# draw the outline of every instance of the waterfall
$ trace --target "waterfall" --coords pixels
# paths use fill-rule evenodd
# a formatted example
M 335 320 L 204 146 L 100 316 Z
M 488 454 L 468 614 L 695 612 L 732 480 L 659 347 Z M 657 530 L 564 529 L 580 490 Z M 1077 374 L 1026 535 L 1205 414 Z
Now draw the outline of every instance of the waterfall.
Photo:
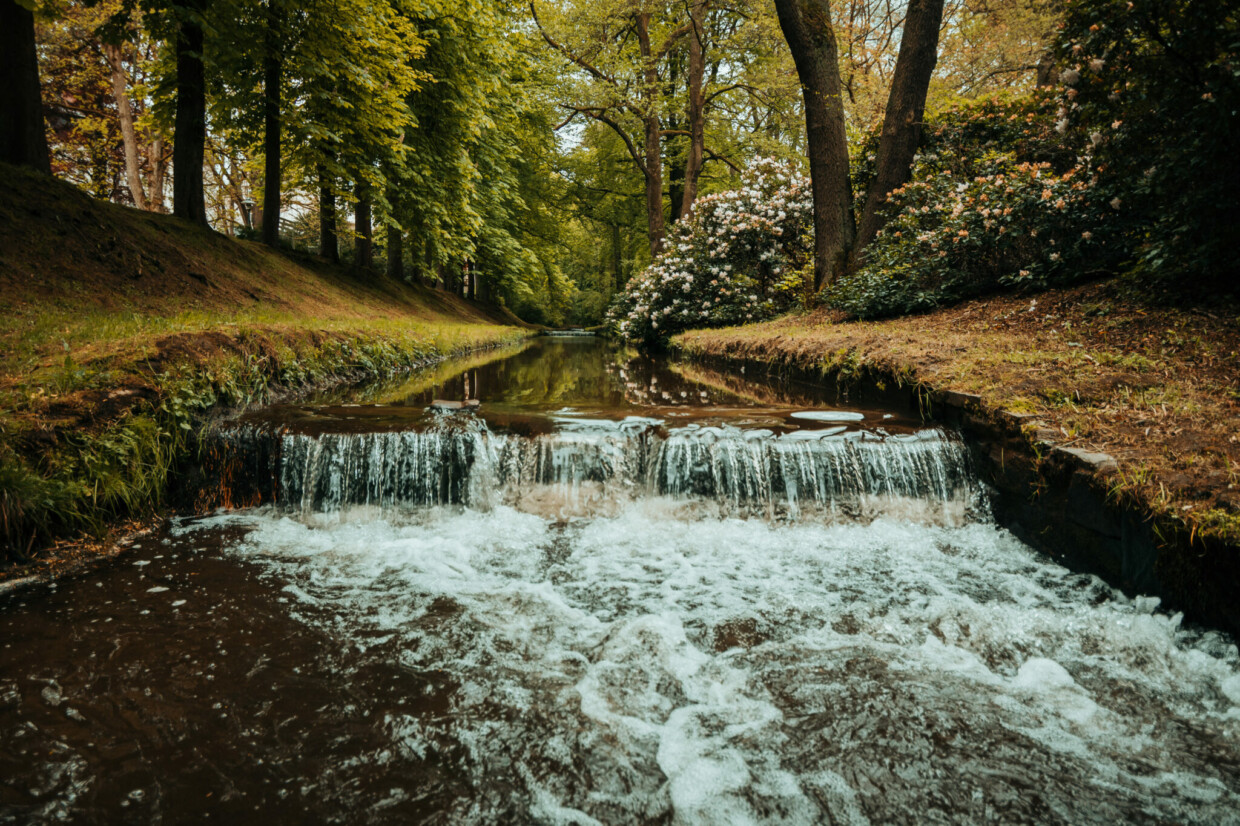
M 633 417 L 618 422 L 560 417 L 553 432 L 524 435 L 492 430 L 482 418 L 468 414 L 440 414 L 426 429 L 383 432 L 313 434 L 240 428 L 227 435 L 233 450 L 265 457 L 275 486 L 259 498 L 302 513 L 332 512 L 356 505 L 393 509 L 459 504 L 483 510 L 504 503 L 524 509 L 554 508 L 571 512 L 646 496 L 713 502 L 726 513 L 799 516 L 807 509 L 843 516 L 892 508 L 893 503 L 918 503 L 937 507 L 972 503 L 976 491 L 965 448 L 956 438 L 938 428 L 898 435 L 838 428 L 781 433 L 726 425 L 669 427 L 661 420 Z

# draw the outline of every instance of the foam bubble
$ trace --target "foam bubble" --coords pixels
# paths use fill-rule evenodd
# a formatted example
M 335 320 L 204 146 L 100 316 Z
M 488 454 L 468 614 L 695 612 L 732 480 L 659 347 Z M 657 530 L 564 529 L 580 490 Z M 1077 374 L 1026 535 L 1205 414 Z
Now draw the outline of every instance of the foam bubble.
M 502 780 L 523 793 L 529 817 L 553 822 L 803 823 L 962 817 L 933 793 L 948 777 L 981 795 L 951 804 L 984 809 L 1034 790 L 1065 819 L 1125 819 L 1132 811 L 1196 822 L 1220 821 L 1240 807 L 1236 780 L 1218 767 L 1240 758 L 1240 658 L 1229 640 L 1184 629 L 1179 620 L 1041 558 L 1004 531 L 987 524 L 937 525 L 881 518 L 868 525 L 713 518 L 660 498 L 635 500 L 607 517 L 559 520 L 500 506 L 486 512 L 439 507 L 405 517 L 307 523 L 265 510 L 201 520 L 196 526 L 245 528 L 229 552 L 261 566 L 296 600 L 298 615 L 348 645 L 364 632 L 390 637 L 402 666 L 451 675 L 452 715 L 431 727 L 414 717 L 391 722 L 392 735 L 406 755 L 442 754 L 445 737 L 469 756 L 459 769 Z M 463 821 L 488 819 L 483 803 Z M 1081 796 L 1086 775 L 1101 783 Z

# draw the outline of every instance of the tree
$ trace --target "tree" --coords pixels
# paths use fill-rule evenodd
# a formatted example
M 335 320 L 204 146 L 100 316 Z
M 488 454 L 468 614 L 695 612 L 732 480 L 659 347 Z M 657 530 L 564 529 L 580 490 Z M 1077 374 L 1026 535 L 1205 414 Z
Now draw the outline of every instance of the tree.
M 148 122 L 146 101 L 140 93 L 136 98 L 131 93 L 135 85 L 141 87 L 152 64 L 157 46 L 136 19 L 131 19 L 124 3 L 117 0 L 101 0 L 85 9 L 80 4 L 77 9 L 85 15 L 91 10 L 97 10 L 89 19 L 94 28 L 90 39 L 99 41 L 99 48 L 110 71 L 112 94 L 122 139 L 127 187 L 130 199 L 137 208 L 161 213 L 165 211 L 164 180 L 168 161 L 163 134 Z
M 173 0 L 172 6 L 177 25 L 175 37 L 176 71 L 176 108 L 173 138 L 173 214 L 199 224 L 207 225 L 203 181 L 206 135 L 206 75 L 204 61 L 204 38 L 203 19 L 210 0 Z
M 943 0 L 910 0 L 904 22 L 900 48 L 884 117 L 875 175 L 869 187 L 860 218 L 855 242 L 858 252 L 873 238 L 888 217 L 882 210 L 889 193 L 907 181 L 920 140 L 927 92 L 937 59 L 938 37 L 943 14 Z
M 262 240 L 267 246 L 276 247 L 279 242 L 282 176 L 281 163 L 281 85 L 283 81 L 283 54 L 284 12 L 281 0 L 266 0 L 266 28 L 263 57 L 264 173 Z
M 780 22 L 794 59 L 804 94 L 809 155 L 815 207 L 815 288 L 831 283 L 858 260 L 865 244 L 872 239 L 887 217 L 881 209 L 889 192 L 907 180 L 918 142 L 928 86 L 937 58 L 938 35 L 943 13 L 943 0 L 911 0 L 902 27 L 901 44 L 884 119 L 877 171 L 868 188 L 857 229 L 850 181 L 844 108 L 841 92 L 837 39 L 832 25 L 829 0 L 775 0 Z
M 0 65 L 3 69 L 3 82 L 0 86 L 0 160 L 50 173 L 50 160 L 44 124 L 32 9 L 34 4 L 29 0 L 0 0 Z
M 652 257 L 662 249 L 665 232 L 665 221 L 663 201 L 662 110 L 660 69 L 679 40 L 695 28 L 694 22 L 656 20 L 646 4 L 625 2 L 606 7 L 595 26 L 592 20 L 578 27 L 584 37 L 582 46 L 574 45 L 553 35 L 540 17 L 537 4 L 531 0 L 530 11 L 545 42 L 588 76 L 590 85 L 577 101 L 564 104 L 570 112 L 569 120 L 579 116 L 590 118 L 611 128 L 622 140 L 632 160 L 644 177 L 648 236 Z M 695 13 L 701 14 L 702 3 L 694 2 Z
M 114 44 L 103 44 L 104 53 L 110 68 L 113 93 L 118 111 L 118 119 L 122 135 L 125 159 L 126 177 L 131 197 L 136 207 L 143 210 L 147 209 L 146 199 L 141 177 L 134 117 L 128 95 L 128 81 L 124 69 L 121 46 Z
M 330 262 L 336 263 L 340 261 L 337 232 L 336 184 L 332 179 L 326 165 L 320 165 L 318 169 L 320 254 Z
M 837 278 L 846 267 L 855 237 L 855 222 L 853 217 L 848 151 L 840 77 L 838 48 L 828 0 L 775 0 L 779 21 L 793 57 L 803 93 L 814 210 L 815 247 L 814 252 L 814 283 L 816 290 Z

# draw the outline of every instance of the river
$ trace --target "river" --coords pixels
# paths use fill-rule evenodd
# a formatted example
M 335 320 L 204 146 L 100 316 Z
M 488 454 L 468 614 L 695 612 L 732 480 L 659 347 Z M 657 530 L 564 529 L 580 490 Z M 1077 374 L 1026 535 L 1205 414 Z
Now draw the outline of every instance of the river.
M 808 385 L 778 385 L 644 356 L 586 338 L 544 338 L 407 381 L 324 396 L 247 415 L 219 439 L 256 507 L 174 519 L 103 568 L 0 598 L 0 822 L 67 822 L 707 824 L 918 823 L 1240 823 L 1240 658 L 1234 641 L 1053 563 L 993 523 L 963 444 L 897 408 L 849 404 Z

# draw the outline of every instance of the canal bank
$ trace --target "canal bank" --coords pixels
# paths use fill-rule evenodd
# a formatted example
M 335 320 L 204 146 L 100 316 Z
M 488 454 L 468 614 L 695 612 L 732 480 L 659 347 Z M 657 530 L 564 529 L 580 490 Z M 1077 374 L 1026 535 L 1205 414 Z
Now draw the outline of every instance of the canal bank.
M 961 430 L 971 445 L 980 473 L 993 490 L 997 519 L 1024 540 L 1072 567 L 1096 573 L 1132 593 L 1153 593 L 1197 620 L 1235 633 L 1240 627 L 1240 446 L 1240 335 L 1236 308 L 1192 309 L 1154 308 L 1127 300 L 1117 284 L 1098 284 L 1034 296 L 991 298 L 930 314 L 882 322 L 842 322 L 823 311 L 745 327 L 688 332 L 674 339 L 673 346 L 689 358 L 729 369 L 794 378 L 834 388 L 844 398 L 883 395 Z
M 241 241 L 174 218 L 101 202 L 68 184 L 7 167 L 0 171 L 0 509 L 0 578 L 26 575 L 31 557 L 46 567 L 109 551 L 116 534 L 166 508 L 169 478 L 197 451 L 197 432 L 204 423 L 229 412 L 332 385 L 414 370 L 449 356 L 520 339 L 532 331 L 507 311 L 366 270 L 335 265 L 313 256 Z

